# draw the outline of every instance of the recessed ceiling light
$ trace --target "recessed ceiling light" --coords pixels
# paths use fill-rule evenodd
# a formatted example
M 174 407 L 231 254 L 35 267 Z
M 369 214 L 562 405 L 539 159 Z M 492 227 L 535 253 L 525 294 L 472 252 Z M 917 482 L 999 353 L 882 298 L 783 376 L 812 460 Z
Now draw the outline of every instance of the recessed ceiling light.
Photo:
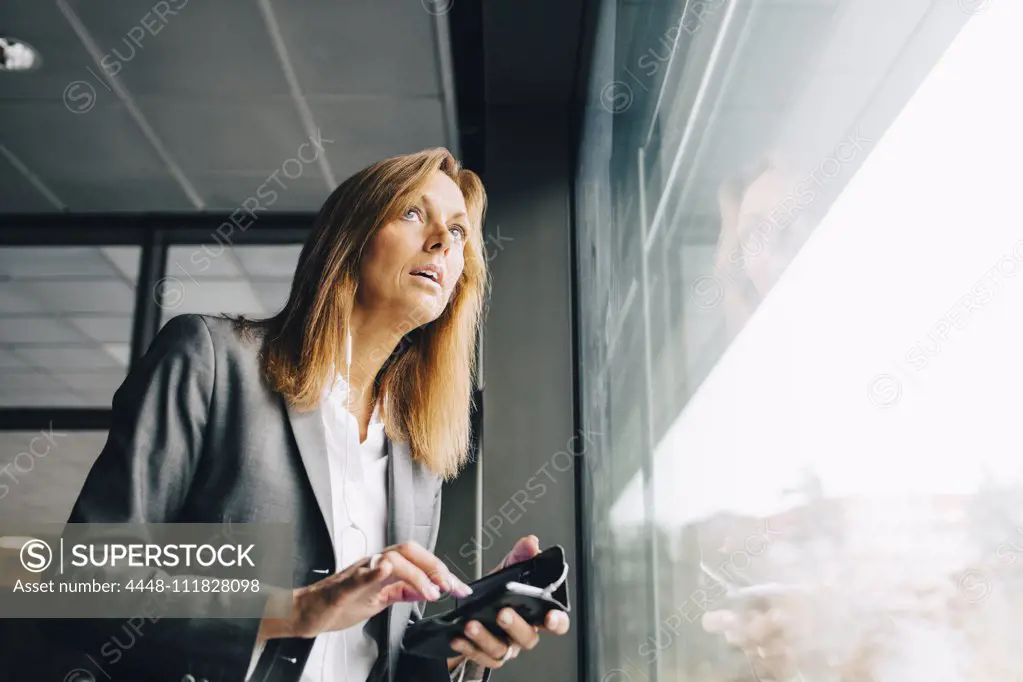
M 28 44 L 16 38 L 0 36 L 0 72 L 28 71 L 37 68 L 41 61 L 38 51 Z

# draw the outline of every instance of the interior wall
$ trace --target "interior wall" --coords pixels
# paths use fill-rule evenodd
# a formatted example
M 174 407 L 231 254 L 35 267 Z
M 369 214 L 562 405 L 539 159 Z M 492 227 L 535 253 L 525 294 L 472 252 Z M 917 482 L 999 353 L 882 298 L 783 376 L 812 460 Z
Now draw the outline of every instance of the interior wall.
M 483 344 L 484 392 L 482 452 L 480 462 L 482 482 L 482 527 L 474 542 L 482 551 L 483 573 L 497 565 L 519 537 L 535 534 L 542 548 L 562 544 L 571 563 L 569 589 L 573 603 L 580 600 L 575 581 L 575 496 L 573 462 L 573 402 L 570 207 L 572 180 L 570 161 L 570 127 L 563 107 L 490 107 L 487 118 L 487 162 L 484 180 L 490 201 L 485 228 L 492 288 Z M 576 627 L 565 637 L 545 636 L 538 647 L 495 674 L 496 679 L 578 680 Z

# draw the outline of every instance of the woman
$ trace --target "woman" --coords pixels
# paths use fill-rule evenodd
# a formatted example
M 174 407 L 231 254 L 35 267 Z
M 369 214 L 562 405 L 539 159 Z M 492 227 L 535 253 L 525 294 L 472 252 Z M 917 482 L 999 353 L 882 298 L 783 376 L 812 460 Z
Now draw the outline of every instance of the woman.
M 733 339 L 774 286 L 808 238 L 816 224 L 816 218 L 811 213 L 814 194 L 809 183 L 787 168 L 787 164 L 774 159 L 764 158 L 723 183 L 718 190 L 718 204 L 721 215 L 721 228 L 714 258 L 715 273 L 721 273 L 720 287 L 712 287 L 711 292 L 721 290 L 728 341 Z
M 508 645 L 472 621 L 452 645 L 459 655 L 445 663 L 400 655 L 398 645 L 408 623 L 422 616 L 417 602 L 439 599 L 441 590 L 465 596 L 465 585 L 432 553 L 437 537 L 442 479 L 453 477 L 465 461 L 470 443 L 470 406 L 475 372 L 475 342 L 487 284 L 482 229 L 486 198 L 480 179 L 441 148 L 377 162 L 346 180 L 326 199 L 299 260 L 289 299 L 281 312 L 265 321 L 182 314 L 168 322 L 114 396 L 112 429 L 75 505 L 69 522 L 293 523 L 296 537 L 295 589 L 285 593 L 290 617 L 230 618 L 225 596 L 204 605 L 211 618 L 159 620 L 102 672 L 113 679 L 347 681 L 480 679 L 538 641 L 538 631 L 510 609 L 500 615 Z M 110 634 L 70 620 L 60 628 L 83 651 L 100 650 Z M 501 565 L 532 557 L 540 550 L 535 536 L 521 539 Z M 543 630 L 564 635 L 570 623 L 566 613 L 551 613 Z

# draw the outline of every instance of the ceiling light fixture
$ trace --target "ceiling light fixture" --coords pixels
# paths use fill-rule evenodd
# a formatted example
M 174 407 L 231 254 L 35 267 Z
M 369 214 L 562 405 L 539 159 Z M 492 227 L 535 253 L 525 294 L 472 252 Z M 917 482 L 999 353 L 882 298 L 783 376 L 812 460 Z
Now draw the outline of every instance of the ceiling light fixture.
M 38 67 L 41 61 L 38 51 L 24 41 L 11 37 L 0 36 L 0 72 L 30 71 Z

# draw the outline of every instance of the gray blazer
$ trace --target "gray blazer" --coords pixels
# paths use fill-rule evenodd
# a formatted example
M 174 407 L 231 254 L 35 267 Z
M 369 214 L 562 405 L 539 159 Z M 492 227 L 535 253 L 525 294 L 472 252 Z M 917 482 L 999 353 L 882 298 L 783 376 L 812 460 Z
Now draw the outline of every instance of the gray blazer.
M 294 585 L 308 585 L 337 570 L 331 539 L 332 508 L 324 430 L 319 409 L 301 414 L 289 408 L 281 395 L 266 387 L 259 368 L 260 338 L 243 338 L 226 318 L 189 314 L 170 319 L 115 394 L 109 438 L 90 472 L 71 514 L 70 522 L 294 523 Z M 101 646 L 124 620 L 50 621 L 43 625 L 54 643 L 90 657 L 91 665 L 81 658 L 83 670 L 97 669 L 94 679 L 182 682 L 242 682 L 249 665 L 259 625 L 258 619 L 215 617 L 230 610 L 229 599 L 252 598 L 221 594 L 202 603 L 211 618 L 163 619 L 147 626 L 138 641 L 113 666 L 100 657 Z M 388 441 L 389 518 L 387 544 L 415 540 L 433 551 L 436 543 L 441 505 L 441 479 L 411 459 L 407 444 Z M 370 680 L 385 680 L 391 671 L 399 680 L 449 681 L 445 663 L 401 655 L 398 646 L 407 625 L 422 615 L 418 604 L 396 604 L 370 621 L 381 652 Z M 292 682 L 298 680 L 314 640 L 297 638 L 271 640 L 260 657 L 252 682 Z M 87 682 L 82 674 L 73 682 Z

